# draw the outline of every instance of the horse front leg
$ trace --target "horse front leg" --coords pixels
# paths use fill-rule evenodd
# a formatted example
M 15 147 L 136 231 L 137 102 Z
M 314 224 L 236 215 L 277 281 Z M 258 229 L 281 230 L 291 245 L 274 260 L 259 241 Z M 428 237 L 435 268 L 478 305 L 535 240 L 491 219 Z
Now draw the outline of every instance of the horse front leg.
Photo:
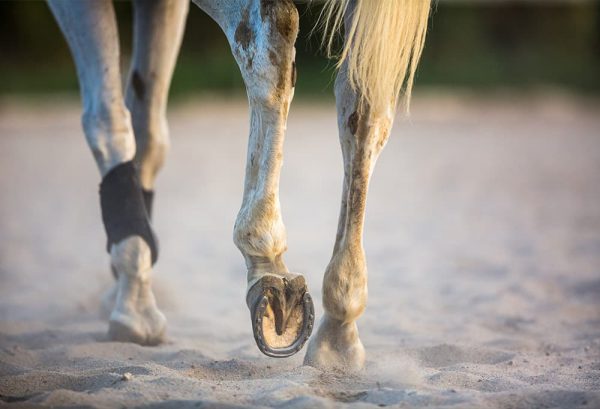
M 335 86 L 339 134 L 344 163 L 344 181 L 337 235 L 332 257 L 326 269 L 323 282 L 322 294 L 325 313 L 319 325 L 317 332 L 310 341 L 305 359 L 306 364 L 326 369 L 357 370 L 364 366 L 365 352 L 359 336 L 356 321 L 365 309 L 367 300 L 367 271 L 366 260 L 363 244 L 363 231 L 368 185 L 376 160 L 387 141 L 393 120 L 393 106 L 383 113 L 375 114 L 366 103 L 359 104 L 360 96 L 349 84 L 344 65 L 338 75 Z
M 234 229 L 234 241 L 244 257 L 247 268 L 247 290 L 246 301 L 251 313 L 252 326 L 257 345 L 262 352 L 271 357 L 287 357 L 299 351 L 311 333 L 314 319 L 313 305 L 303 276 L 289 272 L 282 255 L 287 249 L 285 227 L 282 219 L 279 198 L 279 183 L 287 118 L 295 83 L 295 42 L 298 30 L 298 14 L 292 0 L 267 1 L 255 0 L 241 0 L 225 3 L 208 0 L 195 0 L 197 4 L 211 15 L 225 31 L 245 82 L 250 108 L 250 131 L 243 198 Z
M 109 318 L 109 337 L 114 340 L 136 342 L 142 344 L 155 344 L 162 341 L 166 326 L 165 316 L 158 310 L 151 288 L 152 267 L 158 255 L 156 240 L 152 231 L 143 198 L 142 188 L 134 161 L 136 146 L 129 112 L 124 102 L 119 66 L 119 51 L 117 27 L 112 1 L 50 0 L 49 5 L 66 38 L 74 58 L 80 84 L 83 106 L 82 124 L 88 144 L 96 160 L 102 179 L 100 187 L 100 198 L 103 220 L 108 238 L 107 249 L 118 278 L 117 300 Z
M 170 85 L 185 27 L 185 21 L 189 7 L 189 2 L 185 0 L 134 0 L 134 11 L 133 54 L 126 87 L 125 99 L 126 105 L 131 115 L 131 120 L 136 142 L 135 162 L 138 168 L 144 203 L 151 220 L 155 193 L 155 183 L 157 176 L 163 165 L 170 147 L 170 141 L 166 110 Z M 115 305 L 118 289 L 118 283 L 104 295 L 102 302 L 102 315 L 109 317 Z M 116 269 L 111 265 L 114 277 L 118 279 Z

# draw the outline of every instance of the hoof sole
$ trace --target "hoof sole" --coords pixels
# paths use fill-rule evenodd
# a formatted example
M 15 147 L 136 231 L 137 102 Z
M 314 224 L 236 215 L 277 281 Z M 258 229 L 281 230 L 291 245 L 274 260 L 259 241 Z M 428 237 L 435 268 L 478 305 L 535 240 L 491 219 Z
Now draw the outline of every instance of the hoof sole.
M 303 276 L 296 276 L 290 279 L 276 276 L 265 276 L 250 289 L 247 299 L 251 312 L 252 325 L 254 337 L 259 350 L 269 357 L 282 358 L 292 356 L 301 350 L 311 334 L 314 326 L 314 308 L 312 297 L 308 293 Z

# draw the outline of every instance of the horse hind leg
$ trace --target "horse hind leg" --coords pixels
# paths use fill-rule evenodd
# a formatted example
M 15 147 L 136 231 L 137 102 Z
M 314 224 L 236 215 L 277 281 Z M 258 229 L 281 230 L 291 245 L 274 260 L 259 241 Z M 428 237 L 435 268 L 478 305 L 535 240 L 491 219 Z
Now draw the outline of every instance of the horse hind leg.
M 292 1 L 238 0 L 227 2 L 217 2 L 213 0 L 194 0 L 197 4 L 217 21 L 227 36 L 245 82 L 250 108 L 250 131 L 243 198 L 234 229 L 234 242 L 245 258 L 247 269 L 247 290 L 246 301 L 250 311 L 255 340 L 260 350 L 268 356 L 277 357 L 287 357 L 299 351 L 311 333 L 314 317 L 313 305 L 303 276 L 289 272 L 282 257 L 287 247 L 285 227 L 282 220 L 279 199 L 279 182 L 287 117 L 295 83 L 295 42 L 298 30 L 298 13 Z
M 335 88 L 340 140 L 344 162 L 344 181 L 337 235 L 332 257 L 326 269 L 323 282 L 323 304 L 325 313 L 319 325 L 317 332 L 310 341 L 305 358 L 306 364 L 326 369 L 357 370 L 363 367 L 365 359 L 365 351 L 359 337 L 356 321 L 366 308 L 367 294 L 367 268 L 363 242 L 363 227 L 368 186 L 374 165 L 388 138 L 393 119 L 393 107 L 383 114 L 374 115 L 366 103 L 359 109 L 358 102 L 360 96 L 350 87 L 344 65 L 338 75 Z
M 103 180 L 100 186 L 102 215 L 109 241 L 107 248 L 118 276 L 118 288 L 115 305 L 109 320 L 109 337 L 115 340 L 136 342 L 142 344 L 155 344 L 163 341 L 166 325 L 165 316 L 158 310 L 151 288 L 152 267 L 157 257 L 156 241 L 153 235 L 144 205 L 141 186 L 134 162 L 136 147 L 129 112 L 125 105 L 121 87 L 117 28 L 112 1 L 51 0 L 49 4 L 70 46 L 78 73 L 83 103 L 82 123 L 88 144 L 94 156 Z
M 126 94 L 126 104 L 132 116 L 132 123 L 137 147 L 136 158 L 140 171 L 140 180 L 142 185 L 146 207 L 151 215 L 155 179 L 164 162 L 170 143 L 166 113 L 169 89 L 184 31 L 189 2 L 184 0 L 162 0 L 156 1 L 134 0 L 134 41 L 133 56 L 128 78 Z

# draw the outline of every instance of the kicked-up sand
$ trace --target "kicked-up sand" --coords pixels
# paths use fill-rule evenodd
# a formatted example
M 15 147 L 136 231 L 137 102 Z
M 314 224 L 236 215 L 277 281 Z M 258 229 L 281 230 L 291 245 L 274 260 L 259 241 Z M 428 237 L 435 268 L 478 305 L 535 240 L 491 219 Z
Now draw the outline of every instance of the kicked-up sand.
M 369 273 L 369 305 L 358 323 L 367 354 L 366 370 L 358 374 L 326 373 L 302 365 L 304 350 L 290 359 L 272 359 L 260 354 L 254 343 L 246 302 L 244 261 L 232 242 L 232 228 L 242 196 L 248 116 L 244 101 L 202 101 L 175 106 L 169 114 L 173 149 L 159 178 L 155 208 L 155 225 L 162 251 L 155 273 L 155 292 L 169 322 L 167 343 L 156 348 L 107 341 L 107 323 L 99 318 L 100 299 L 111 283 L 98 197 L 99 177 L 81 131 L 78 103 L 0 104 L 0 406 L 173 407 L 403 407 L 600 408 L 600 111 L 598 103 L 559 96 L 481 98 L 437 95 L 417 96 L 410 120 L 398 121 L 376 168 L 370 191 L 365 236 Z M 291 109 L 281 187 L 281 203 L 288 230 L 288 266 L 306 276 L 316 304 L 317 319 L 322 316 L 320 284 L 334 241 L 343 173 L 333 106 L 296 102 Z

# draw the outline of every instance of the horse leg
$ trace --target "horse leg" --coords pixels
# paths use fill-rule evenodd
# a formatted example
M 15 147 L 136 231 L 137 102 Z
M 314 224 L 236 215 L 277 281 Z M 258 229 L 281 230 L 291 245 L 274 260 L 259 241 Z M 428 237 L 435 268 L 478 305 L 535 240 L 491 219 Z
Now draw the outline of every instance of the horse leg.
M 118 275 L 117 301 L 109 321 L 109 337 L 114 340 L 131 341 L 143 344 L 155 344 L 162 341 L 167 321 L 157 308 L 151 288 L 151 278 L 152 266 L 157 256 L 156 245 L 143 202 L 141 186 L 133 161 L 136 153 L 136 146 L 129 112 L 124 101 L 120 79 L 118 34 L 112 1 L 49 0 L 50 7 L 66 38 L 74 58 L 80 84 L 83 106 L 82 124 L 88 144 L 94 156 L 103 180 L 100 186 L 102 214 L 109 242 L 107 247 L 111 256 L 111 263 Z
M 338 116 L 338 125 L 344 164 L 344 180 L 338 228 L 333 254 L 324 276 L 322 294 L 325 313 L 320 323 L 316 334 L 310 341 L 305 359 L 306 364 L 327 369 L 357 370 L 363 366 L 365 357 L 364 348 L 359 338 L 356 320 L 365 310 L 367 298 L 367 272 L 366 261 L 363 245 L 363 229 L 368 185 L 376 160 L 387 141 L 393 120 L 393 106 L 384 114 L 374 115 L 366 104 L 358 105 L 360 95 L 350 87 L 344 65 L 338 74 L 335 87 Z
M 127 83 L 125 101 L 130 114 L 136 142 L 136 154 L 135 161 L 138 166 L 145 207 L 150 218 L 152 217 L 155 179 L 163 164 L 170 145 L 168 125 L 166 115 L 169 88 L 185 26 L 185 20 L 189 7 L 189 2 L 185 0 L 162 0 L 156 1 L 134 0 L 134 28 L 133 55 Z M 102 315 L 110 316 L 116 300 L 118 284 L 103 297 L 102 306 Z M 112 266 L 113 275 L 117 278 L 117 272 Z
M 162 167 L 170 145 L 166 112 L 169 89 L 185 27 L 185 21 L 189 7 L 189 2 L 185 0 L 162 0 L 156 1 L 134 0 L 134 47 L 126 94 L 126 104 L 131 114 L 137 149 L 136 158 L 140 171 L 140 179 L 144 194 L 145 203 L 150 216 L 152 212 L 152 200 L 156 175 Z
M 292 99 L 295 80 L 295 42 L 298 30 L 298 14 L 292 0 L 267 1 L 263 0 L 238 0 L 227 2 L 211 0 L 193 0 L 198 5 L 216 20 L 226 34 L 245 82 L 250 108 L 250 131 L 243 198 L 241 207 L 234 228 L 234 242 L 244 256 L 247 268 L 247 290 L 246 301 L 250 310 L 255 339 L 260 350 L 269 356 L 278 357 L 290 356 L 301 348 L 311 332 L 314 318 L 313 306 L 303 276 L 289 272 L 283 260 L 283 254 L 286 249 L 286 233 L 281 214 L 279 200 L 279 183 L 284 137 L 289 106 Z

